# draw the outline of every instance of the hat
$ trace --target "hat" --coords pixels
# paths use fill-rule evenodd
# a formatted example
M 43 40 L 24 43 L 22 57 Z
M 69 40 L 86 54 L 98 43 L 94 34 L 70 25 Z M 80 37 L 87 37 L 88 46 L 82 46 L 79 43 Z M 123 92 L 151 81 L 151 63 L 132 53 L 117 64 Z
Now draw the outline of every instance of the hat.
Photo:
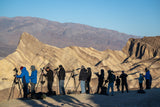
M 20 69 L 21 71 L 23 68 L 23 66 L 21 66 Z
M 32 71 L 35 71 L 36 70 L 34 65 L 32 65 L 31 68 Z
M 49 69 L 49 67 L 46 67 L 46 69 Z

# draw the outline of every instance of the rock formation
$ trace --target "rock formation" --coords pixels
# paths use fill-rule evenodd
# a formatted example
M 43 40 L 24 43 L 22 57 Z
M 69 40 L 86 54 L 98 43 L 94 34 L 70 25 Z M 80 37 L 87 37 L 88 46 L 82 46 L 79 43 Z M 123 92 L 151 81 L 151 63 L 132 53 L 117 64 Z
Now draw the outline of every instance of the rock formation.
M 129 39 L 126 45 L 123 49 L 123 51 L 110 50 L 102 51 L 98 51 L 92 48 L 79 47 L 71 46 L 72 47 L 59 48 L 45 44 L 41 42 L 37 39 L 31 35 L 27 33 L 22 33 L 21 37 L 18 45 L 16 51 L 0 61 L 0 90 L 11 87 L 12 82 L 14 73 L 16 73 L 12 70 L 16 67 L 19 69 L 20 66 L 25 66 L 31 74 L 30 67 L 31 65 L 35 65 L 38 71 L 38 74 L 40 74 L 40 68 L 46 66 L 50 66 L 53 71 L 58 65 L 62 64 L 67 72 L 65 86 L 71 74 L 71 71 L 74 70 L 76 74 L 79 74 L 79 70 L 75 70 L 81 67 L 82 64 L 86 67 L 91 67 L 92 71 L 92 77 L 91 86 L 93 91 L 96 91 L 97 83 L 97 78 L 94 72 L 98 72 L 102 69 L 106 70 L 105 71 L 105 80 L 107 77 L 107 70 L 109 69 L 113 70 L 115 75 L 120 75 L 123 69 L 128 75 L 129 88 L 132 89 L 138 88 L 138 78 L 140 72 L 145 74 L 144 68 L 147 67 L 150 69 L 153 78 L 152 87 L 160 87 L 159 80 L 160 82 L 160 72 L 159 74 L 160 69 L 159 64 L 160 66 L 159 49 L 159 37 L 146 38 L 138 39 Z M 73 90 L 74 84 L 73 79 L 70 79 L 68 86 L 67 85 L 66 90 Z M 58 83 L 57 78 L 55 75 L 54 87 L 57 87 Z M 76 87 L 78 84 L 78 76 L 76 76 Z M 155 44 L 154 40 L 158 41 L 156 43 Z

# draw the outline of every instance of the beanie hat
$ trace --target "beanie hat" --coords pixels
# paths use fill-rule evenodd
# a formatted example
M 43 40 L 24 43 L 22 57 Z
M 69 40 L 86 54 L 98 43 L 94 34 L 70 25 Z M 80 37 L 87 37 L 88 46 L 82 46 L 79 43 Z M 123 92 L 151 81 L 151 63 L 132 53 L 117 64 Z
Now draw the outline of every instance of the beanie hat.
M 20 69 L 21 71 L 23 68 L 23 66 L 21 66 Z
M 32 65 L 31 68 L 32 71 L 35 71 L 36 70 L 34 65 Z

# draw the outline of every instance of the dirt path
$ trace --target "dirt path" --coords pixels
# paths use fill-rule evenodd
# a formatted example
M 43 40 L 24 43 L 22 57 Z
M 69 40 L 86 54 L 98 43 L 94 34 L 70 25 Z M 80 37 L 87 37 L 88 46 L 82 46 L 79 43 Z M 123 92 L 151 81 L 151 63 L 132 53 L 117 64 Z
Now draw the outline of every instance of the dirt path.
M 146 94 L 139 94 L 135 92 L 137 91 L 131 91 L 128 93 L 123 93 L 123 94 L 119 92 L 115 93 L 115 96 L 97 95 L 86 95 L 74 94 L 70 95 L 58 96 L 47 97 L 46 99 L 42 100 L 29 100 L 15 99 L 8 101 L 4 101 L 0 103 L 0 107 L 31 107 L 35 106 L 42 107 L 74 107 L 72 106 L 85 107 L 160 107 L 160 89 L 153 89 L 151 90 L 146 90 Z

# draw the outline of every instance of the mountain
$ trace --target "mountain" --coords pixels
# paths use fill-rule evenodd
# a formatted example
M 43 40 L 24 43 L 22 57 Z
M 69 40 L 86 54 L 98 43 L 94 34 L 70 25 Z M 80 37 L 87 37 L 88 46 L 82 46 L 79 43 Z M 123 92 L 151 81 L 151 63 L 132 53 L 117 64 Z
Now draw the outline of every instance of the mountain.
M 101 69 L 104 69 L 105 73 L 105 79 L 106 79 L 108 75 L 107 70 L 111 69 L 112 71 L 113 69 L 115 76 L 120 75 L 122 70 L 124 70 L 128 75 L 128 79 L 129 89 L 137 89 L 139 86 L 138 81 L 139 73 L 141 73 L 145 74 L 144 68 L 149 68 L 153 79 L 152 84 L 152 88 L 159 88 L 160 86 L 159 81 L 160 83 L 160 55 L 158 54 L 151 54 L 151 52 L 147 51 L 156 48 L 154 44 L 150 45 L 149 43 L 151 43 L 155 38 L 160 40 L 160 38 L 158 37 L 147 38 L 137 39 L 130 39 L 127 43 L 125 47 L 124 46 L 123 51 L 113 50 L 108 49 L 108 50 L 103 51 L 99 51 L 93 48 L 88 48 L 72 46 L 70 47 L 60 48 L 53 46 L 48 45 L 41 42 L 36 38 L 28 33 L 24 32 L 21 36 L 16 51 L 11 54 L 5 58 L 1 60 L 0 61 L 0 66 L 1 64 L 0 71 L 0 90 L 5 89 L 11 87 L 15 72 L 13 70 L 16 66 L 19 70 L 20 66 L 25 66 L 31 75 L 30 67 L 31 65 L 35 65 L 38 71 L 38 78 L 41 72 L 40 68 L 48 66 L 53 70 L 58 67 L 59 64 L 63 65 L 66 71 L 66 77 L 65 82 L 66 90 L 73 90 L 74 84 L 78 85 L 79 79 L 78 81 L 78 76 L 74 77 L 76 78 L 76 83 L 74 83 L 73 79 L 68 79 L 71 75 L 71 71 L 75 70 L 74 73 L 79 75 L 79 70 L 75 69 L 82 67 L 80 66 L 83 65 L 87 68 L 87 67 L 91 67 L 92 72 L 91 87 L 93 92 L 95 92 L 97 88 L 97 85 L 98 81 L 97 76 L 93 73 L 97 72 L 100 72 Z M 145 50 L 139 59 L 136 55 L 133 54 L 135 53 L 139 53 L 139 46 L 142 47 L 141 46 L 145 44 L 146 46 Z M 55 75 L 54 83 L 54 87 L 57 87 L 58 85 L 57 77 Z M 58 91 L 58 89 L 56 88 L 52 88 L 56 91 Z M 127 53 L 131 53 L 132 50 L 132 55 Z M 67 82 L 68 81 L 68 85 L 66 86 Z M 160 44 L 157 41 L 158 45 Z M 80 90 L 80 87 L 77 89 Z M 136 45 L 139 43 L 140 45 Z M 159 51 L 156 52 L 159 53 Z M 129 48 L 132 47 L 134 48 Z M 54 73 L 56 72 L 55 70 Z
M 23 32 L 27 32 L 33 35 L 37 38 L 44 43 L 62 48 L 69 46 L 91 47 L 92 47 L 98 50 L 102 51 L 107 49 L 120 50 L 125 46 L 125 44 L 129 38 L 135 38 L 136 36 L 126 34 L 111 30 L 99 28 L 96 28 L 89 26 L 81 24 L 69 23 L 60 23 L 39 18 L 31 17 L 13 17 L 15 18 L 0 17 L 0 45 L 1 43 L 0 50 L 3 52 L 0 52 L 0 56 L 4 57 L 15 50 L 20 36 Z

